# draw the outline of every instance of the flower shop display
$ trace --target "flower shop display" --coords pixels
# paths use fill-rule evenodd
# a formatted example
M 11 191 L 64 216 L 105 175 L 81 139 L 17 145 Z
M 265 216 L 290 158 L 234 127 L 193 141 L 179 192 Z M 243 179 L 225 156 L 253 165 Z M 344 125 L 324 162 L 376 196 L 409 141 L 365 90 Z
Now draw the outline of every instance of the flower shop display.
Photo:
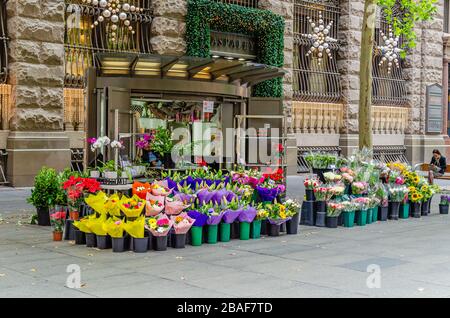
M 65 222 L 66 214 L 65 212 L 56 212 L 50 215 L 50 220 L 53 230 L 53 240 L 56 241 L 61 241 L 62 239 L 63 231 Z
M 270 204 L 266 204 L 265 208 L 269 211 L 269 216 L 267 220 L 268 224 L 268 235 L 271 236 L 279 236 L 280 232 L 280 225 L 286 222 L 290 219 L 287 215 L 286 210 L 286 206 L 283 204 L 275 202 L 276 203 Z
M 315 178 L 306 178 L 304 182 L 306 196 L 306 200 L 309 201 L 313 201 L 315 200 L 314 193 L 314 189 L 320 185 L 320 181 Z
M 147 182 L 148 183 L 143 183 L 135 181 L 132 185 L 132 195 L 136 195 L 140 198 L 144 200 L 147 198 L 147 193 L 151 192 L 152 188 L 150 184 Z
M 327 211 L 326 226 L 329 228 L 337 228 L 338 226 L 338 218 L 342 211 L 344 207 L 344 205 L 340 203 L 334 202 L 329 202 L 327 205 Z
M 127 221 L 123 223 L 124 230 L 131 236 L 132 240 L 132 248 L 135 253 L 145 253 L 148 249 L 148 238 L 145 237 L 145 220 L 144 216 L 141 216 L 132 221 L 127 220 Z
M 327 201 L 328 201 L 332 198 L 333 194 L 330 187 L 326 186 L 320 186 L 316 188 L 315 188 L 314 192 L 316 199 L 314 213 L 314 225 L 319 227 L 323 227 L 327 224 L 325 224 L 326 218 L 326 207 Z
M 420 218 L 421 216 L 421 206 L 423 198 L 423 196 L 419 191 L 418 192 L 416 187 L 410 186 L 409 189 L 409 197 L 411 213 L 411 216 L 415 218 Z
M 256 208 L 257 212 L 255 217 L 251 225 L 250 234 L 251 238 L 254 239 L 259 239 L 261 235 L 262 223 L 263 220 L 265 220 L 269 217 L 269 213 L 264 207 L 261 203 Z
M 123 252 L 126 250 L 125 245 L 124 226 L 124 222 L 123 220 L 116 217 L 112 217 L 112 218 L 107 219 L 103 225 L 103 227 L 106 232 L 111 238 L 112 244 L 112 248 L 113 252 Z
M 84 200 L 84 196 L 90 194 L 94 194 L 100 191 L 100 183 L 94 179 L 71 176 L 67 181 L 63 183 L 63 188 L 67 194 L 67 203 L 68 201 L 70 220 L 78 220 L 79 214 L 80 205 Z
M 119 207 L 122 212 L 124 213 L 127 218 L 137 218 L 141 215 L 143 210 L 146 206 L 146 201 L 141 199 L 136 195 L 135 195 L 131 198 L 128 197 L 124 195 L 121 199 L 119 203 Z
M 329 171 L 331 172 L 325 172 L 323 175 L 326 183 L 333 183 L 340 182 L 342 180 L 342 176 L 339 174 L 334 174 L 336 173 Z
M 159 216 L 148 218 L 146 226 L 152 234 L 153 238 L 153 248 L 157 251 L 163 251 L 167 249 L 168 240 L 168 236 L 169 232 L 173 225 L 173 222 L 164 214 L 157 215 Z
M 449 206 L 450 196 L 448 195 L 441 195 L 440 199 L 439 210 L 440 214 L 448 214 L 449 210 Z
M 337 156 L 324 153 L 312 153 L 312 152 L 305 156 L 305 159 L 309 166 L 311 167 L 314 174 L 317 174 L 321 182 L 325 183 L 326 182 L 325 178 L 323 174 L 326 172 L 331 171 L 331 166 L 334 166 L 337 162 Z
M 406 186 L 402 186 L 394 185 L 389 188 L 389 199 L 390 197 L 389 206 L 389 219 L 396 220 L 398 220 L 399 216 L 399 211 L 401 202 L 403 202 L 408 193 L 408 189 Z
M 355 217 L 356 218 L 356 222 L 358 226 L 365 226 L 367 221 L 367 216 L 368 210 L 367 212 L 370 203 L 370 199 L 366 197 L 356 197 L 353 202 L 358 206 Z
M 357 210 L 358 206 L 355 202 L 348 200 L 346 201 L 341 202 L 342 206 L 343 222 L 344 227 L 353 227 L 355 222 L 355 211 Z
M 97 217 L 93 217 L 89 219 L 89 226 L 93 234 L 95 234 L 96 242 L 96 247 L 100 249 L 108 249 L 112 247 L 111 244 L 111 238 L 107 233 L 103 226 L 104 222 L 105 223 L 107 219 L 106 213 Z
M 291 199 L 287 199 L 285 202 L 286 209 L 287 211 L 287 215 L 290 219 L 286 222 L 286 231 L 288 235 L 298 234 L 298 230 L 300 215 L 300 204 L 298 201 Z
M 195 220 L 189 217 L 187 213 L 182 213 L 178 215 L 172 215 L 171 220 L 173 224 L 174 232 L 172 236 L 172 247 L 177 248 L 184 248 L 186 241 L 186 236 L 188 232 L 194 223 Z
M 243 207 L 239 215 L 238 219 L 240 227 L 240 239 L 243 240 L 248 240 L 250 237 L 251 230 L 251 226 L 254 221 L 257 214 L 257 211 L 255 207 L 249 206 Z
M 146 209 L 145 216 L 155 216 L 161 213 L 165 208 L 164 201 L 165 203 L 165 198 L 161 196 L 162 197 L 154 197 L 150 198 L 150 193 L 146 201 Z
M 367 193 L 368 188 L 368 184 L 369 183 L 360 181 L 358 182 L 353 182 L 351 186 L 351 190 L 353 195 L 357 196 L 361 196 Z
M 373 195 L 370 199 L 369 207 L 371 210 L 371 218 L 370 223 L 378 222 L 379 205 L 380 207 L 381 201 L 376 195 Z
M 233 200 L 229 202 L 225 199 L 222 204 L 225 209 L 223 214 L 222 221 L 220 224 L 220 242 L 226 242 L 230 241 L 231 237 L 231 226 L 239 216 L 243 210 L 237 199 L 233 199 Z

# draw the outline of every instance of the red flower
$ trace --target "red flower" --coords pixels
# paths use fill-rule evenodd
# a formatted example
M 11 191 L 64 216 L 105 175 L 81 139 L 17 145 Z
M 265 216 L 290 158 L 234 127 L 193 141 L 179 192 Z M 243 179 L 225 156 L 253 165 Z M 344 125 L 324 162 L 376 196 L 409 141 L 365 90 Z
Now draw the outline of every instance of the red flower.
M 60 212 L 56 212 L 50 215 L 51 219 L 57 220 L 61 220 L 66 218 L 66 212 L 62 212 L 62 211 Z

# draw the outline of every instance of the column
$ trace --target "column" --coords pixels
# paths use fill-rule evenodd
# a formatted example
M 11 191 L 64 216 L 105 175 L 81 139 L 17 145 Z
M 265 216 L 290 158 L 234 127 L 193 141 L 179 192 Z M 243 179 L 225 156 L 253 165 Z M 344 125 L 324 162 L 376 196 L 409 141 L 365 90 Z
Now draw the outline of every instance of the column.
M 29 186 L 33 184 L 34 177 L 40 168 L 45 165 L 60 170 L 70 166 L 70 157 L 69 140 L 63 130 L 64 39 L 64 0 L 17 0 L 7 2 L 8 27 L 10 40 L 10 83 L 12 87 L 12 117 L 10 123 L 11 131 L 7 141 L 8 161 L 8 169 L 7 173 L 9 180 L 13 186 Z

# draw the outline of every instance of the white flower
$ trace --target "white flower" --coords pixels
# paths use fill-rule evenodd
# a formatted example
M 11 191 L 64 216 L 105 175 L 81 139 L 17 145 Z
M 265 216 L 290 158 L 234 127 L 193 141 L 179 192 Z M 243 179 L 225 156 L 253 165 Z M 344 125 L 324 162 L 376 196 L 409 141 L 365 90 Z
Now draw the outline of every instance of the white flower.
M 123 146 L 122 142 L 120 141 L 115 140 L 113 141 L 112 141 L 110 145 L 112 149 L 113 148 L 122 148 Z
M 158 227 L 157 230 L 158 233 L 163 233 L 164 232 L 164 228 L 162 227 Z
M 101 137 L 99 139 L 103 146 L 105 146 L 109 145 L 111 141 L 110 141 L 109 137 L 105 136 Z

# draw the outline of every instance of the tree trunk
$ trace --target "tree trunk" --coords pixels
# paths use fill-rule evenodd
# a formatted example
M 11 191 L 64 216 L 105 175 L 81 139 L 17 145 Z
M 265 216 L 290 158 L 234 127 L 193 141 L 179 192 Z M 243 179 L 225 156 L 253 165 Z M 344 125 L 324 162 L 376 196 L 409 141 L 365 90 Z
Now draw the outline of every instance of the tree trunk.
M 365 147 L 371 149 L 373 148 L 372 125 L 372 84 L 373 80 L 372 75 L 372 61 L 373 55 L 374 35 L 376 16 L 377 0 L 366 0 L 365 3 L 362 32 L 361 45 L 360 72 L 360 89 L 359 112 L 359 148 L 361 149 Z

